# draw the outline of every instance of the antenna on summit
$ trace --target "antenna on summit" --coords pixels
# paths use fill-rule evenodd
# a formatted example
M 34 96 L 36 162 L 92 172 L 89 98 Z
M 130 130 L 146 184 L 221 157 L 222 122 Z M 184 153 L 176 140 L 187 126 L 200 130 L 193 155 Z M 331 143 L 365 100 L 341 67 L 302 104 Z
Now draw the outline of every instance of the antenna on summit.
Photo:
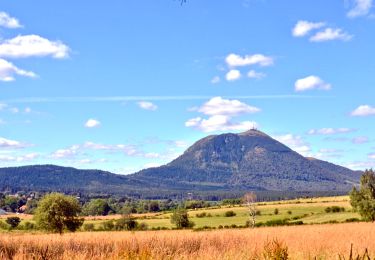
M 252 125 L 251 131 L 252 130 L 258 130 L 254 122 Z

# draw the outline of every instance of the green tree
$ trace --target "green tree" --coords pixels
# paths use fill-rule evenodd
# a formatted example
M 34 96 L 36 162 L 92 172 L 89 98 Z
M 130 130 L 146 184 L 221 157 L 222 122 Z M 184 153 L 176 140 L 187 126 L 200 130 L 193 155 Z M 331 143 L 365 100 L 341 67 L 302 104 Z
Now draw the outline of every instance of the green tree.
M 360 186 L 359 191 L 354 187 L 350 193 L 350 200 L 351 204 L 356 211 L 358 211 L 362 218 L 368 221 L 375 221 L 375 172 L 371 169 L 365 171 L 361 178 L 360 182 Z
M 62 234 L 65 229 L 73 232 L 80 228 L 84 220 L 77 215 L 81 212 L 81 207 L 77 199 L 71 196 L 66 196 L 60 193 L 51 193 L 43 197 L 39 203 L 35 213 L 34 217 L 38 226 L 42 229 Z
M 21 220 L 19 217 L 9 217 L 6 219 L 6 223 L 10 225 L 13 230 L 15 228 L 20 224 Z
M 85 204 L 82 210 L 82 212 L 84 215 L 95 216 L 103 216 L 108 215 L 111 209 L 106 200 L 102 199 L 94 199 L 87 203 Z
M 172 215 L 171 218 L 171 223 L 177 225 L 175 226 L 179 229 L 186 228 L 190 228 L 194 226 L 194 222 L 190 221 L 189 219 L 187 210 L 182 208 L 178 208 L 180 209 L 175 210 Z

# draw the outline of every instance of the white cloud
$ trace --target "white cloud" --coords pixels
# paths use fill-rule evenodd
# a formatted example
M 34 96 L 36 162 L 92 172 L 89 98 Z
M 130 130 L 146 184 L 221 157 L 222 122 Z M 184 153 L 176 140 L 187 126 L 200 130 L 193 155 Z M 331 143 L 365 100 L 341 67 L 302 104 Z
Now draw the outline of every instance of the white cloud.
M 262 54 L 247 55 L 243 57 L 239 55 L 235 54 L 231 53 L 233 54 L 229 54 L 226 58 L 226 62 L 228 66 L 233 67 L 246 66 L 253 65 L 268 66 L 273 65 L 274 61 L 272 57 L 266 56 Z
M 305 78 L 300 79 L 295 82 L 295 90 L 301 92 L 299 91 L 304 91 L 313 89 L 330 90 L 331 88 L 331 84 L 329 84 L 323 81 L 323 80 L 316 76 L 312 75 Z
M 375 115 L 375 107 L 372 107 L 368 105 L 361 105 L 353 111 L 351 113 L 352 116 L 370 116 Z
M 51 157 L 55 159 L 63 159 L 72 158 L 79 154 L 79 152 L 80 146 L 76 145 L 74 145 L 70 147 L 65 149 L 60 149 L 52 153 Z
M 220 83 L 221 80 L 219 76 L 216 76 L 211 79 L 211 83 L 214 84 Z
M 356 131 L 356 129 L 346 128 L 322 128 L 320 129 L 312 129 L 308 131 L 308 134 L 311 135 L 331 135 L 345 133 L 350 133 Z
M 13 29 L 22 27 L 22 26 L 16 18 L 12 17 L 8 14 L 4 12 L 0 12 L 0 27 L 3 27 Z
M 59 41 L 51 41 L 47 39 L 37 35 L 19 35 L 14 38 L 6 40 L 0 41 L 0 57 L 18 58 L 35 57 L 51 56 L 54 58 L 64 58 L 68 57 L 69 53 L 69 47 L 61 42 Z
M 101 125 L 100 121 L 99 121 L 95 119 L 88 119 L 86 123 L 85 122 L 85 127 L 88 128 L 92 128 L 99 127 Z
M 324 22 L 317 22 L 317 23 L 305 21 L 298 21 L 292 31 L 293 36 L 298 37 L 302 37 L 306 35 L 311 31 L 315 29 L 318 29 L 326 25 L 325 24 Z
M 365 15 L 369 14 L 371 7 L 372 9 L 373 4 L 373 0 L 354 0 L 354 8 L 350 10 L 347 14 L 348 17 L 353 18 L 361 16 L 365 16 Z
M 141 101 L 137 103 L 139 107 L 145 110 L 147 110 L 154 111 L 158 109 L 158 107 L 154 104 L 151 102 L 145 101 Z
M 310 41 L 315 42 L 320 42 L 336 40 L 348 41 L 352 39 L 353 37 L 353 35 L 351 35 L 339 28 L 327 28 L 323 31 L 318 32 L 310 38 Z
M 369 138 L 365 136 L 359 136 L 357 137 L 356 137 L 351 140 L 353 142 L 351 143 L 358 144 L 362 144 L 367 143 L 369 142 Z
M 30 107 L 26 107 L 24 110 L 25 113 L 31 113 L 32 111 Z
M 31 161 L 38 158 L 41 155 L 37 153 L 30 153 L 28 154 L 23 155 L 19 156 L 7 155 L 1 155 L 0 153 L 0 161 L 7 162 L 20 162 Z
M 21 76 L 34 78 L 38 76 L 34 73 L 30 71 L 23 70 L 19 68 L 12 64 L 12 63 L 0 58 L 0 81 L 4 81 L 6 82 L 13 81 L 15 80 L 14 76 L 16 75 Z
M 309 144 L 303 140 L 301 136 L 299 136 L 291 134 L 285 134 L 287 135 L 274 136 L 273 138 L 284 144 L 289 147 L 293 150 L 305 156 L 308 155 L 308 154 L 311 150 L 310 144 Z
M 350 162 L 345 164 L 345 167 L 355 170 L 362 170 L 371 168 L 375 168 L 375 161 L 356 161 L 354 162 Z
M 237 80 L 241 78 L 241 72 L 238 70 L 233 69 L 231 70 L 228 72 L 227 72 L 226 76 L 226 80 L 229 81 L 233 81 Z
M 375 161 L 375 153 L 372 153 L 368 155 L 369 160 L 370 159 L 374 159 Z
M 266 75 L 266 74 L 259 72 L 254 71 L 256 70 L 250 70 L 247 74 L 248 77 L 251 78 L 257 79 L 261 79 L 267 76 Z
M 226 131 L 244 131 L 258 126 L 256 122 L 249 121 L 237 122 L 232 121 L 230 116 L 220 115 L 215 115 L 205 119 L 199 117 L 188 120 L 185 124 L 186 127 L 191 127 L 198 130 L 205 132 Z
M 27 144 L 17 141 L 8 139 L 1 137 L 0 138 L 0 149 L 3 148 L 17 149 L 18 148 L 24 148 L 28 146 Z
M 210 115 L 211 116 L 216 115 L 220 115 L 235 116 L 241 114 L 247 114 L 256 113 L 261 111 L 259 108 L 248 105 L 238 100 L 234 100 L 224 99 L 221 97 L 213 97 L 199 108 L 198 107 L 198 112 L 200 112 L 206 115 Z
M 207 119 L 200 117 L 193 118 L 185 122 L 185 126 L 193 128 L 204 132 L 225 131 L 240 131 L 249 129 L 257 126 L 257 123 L 251 121 L 235 122 L 231 118 L 243 114 L 250 114 L 260 112 L 260 109 L 243 103 L 238 100 L 232 100 L 224 99 L 220 97 L 214 97 L 195 110 L 201 113 L 209 116 Z

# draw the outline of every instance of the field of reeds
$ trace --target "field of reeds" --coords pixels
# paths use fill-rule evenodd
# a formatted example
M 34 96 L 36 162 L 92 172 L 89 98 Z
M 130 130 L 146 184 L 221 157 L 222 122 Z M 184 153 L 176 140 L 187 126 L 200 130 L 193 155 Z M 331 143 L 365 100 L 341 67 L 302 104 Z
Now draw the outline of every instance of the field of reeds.
M 60 235 L 53 234 L 7 233 L 0 234 L 0 259 L 7 259 L 349 259 L 351 245 L 353 245 L 353 260 L 358 255 L 363 255 L 367 249 L 370 256 L 375 257 L 375 223 L 348 223 L 346 224 L 336 224 L 280 227 L 270 227 L 251 229 L 220 230 L 196 232 L 189 230 L 121 232 L 99 232 L 89 233 L 83 232 Z

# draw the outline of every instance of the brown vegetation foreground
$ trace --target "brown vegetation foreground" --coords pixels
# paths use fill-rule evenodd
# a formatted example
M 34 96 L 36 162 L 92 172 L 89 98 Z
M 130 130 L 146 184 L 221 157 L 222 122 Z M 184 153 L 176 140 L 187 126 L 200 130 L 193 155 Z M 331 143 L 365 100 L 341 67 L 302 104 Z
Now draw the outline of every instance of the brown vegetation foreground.
M 370 256 L 375 257 L 375 223 L 352 223 L 348 224 L 277 227 L 273 228 L 241 229 L 208 231 L 203 232 L 183 231 L 163 231 L 127 232 L 102 232 L 67 234 L 61 236 L 52 234 L 0 234 L 0 259 L 7 259 L 265 259 L 265 249 L 274 246 L 269 243 L 276 239 L 287 246 L 290 259 L 331 259 L 339 259 L 339 255 L 344 256 L 347 260 L 352 243 L 354 255 L 363 254 L 367 247 Z

